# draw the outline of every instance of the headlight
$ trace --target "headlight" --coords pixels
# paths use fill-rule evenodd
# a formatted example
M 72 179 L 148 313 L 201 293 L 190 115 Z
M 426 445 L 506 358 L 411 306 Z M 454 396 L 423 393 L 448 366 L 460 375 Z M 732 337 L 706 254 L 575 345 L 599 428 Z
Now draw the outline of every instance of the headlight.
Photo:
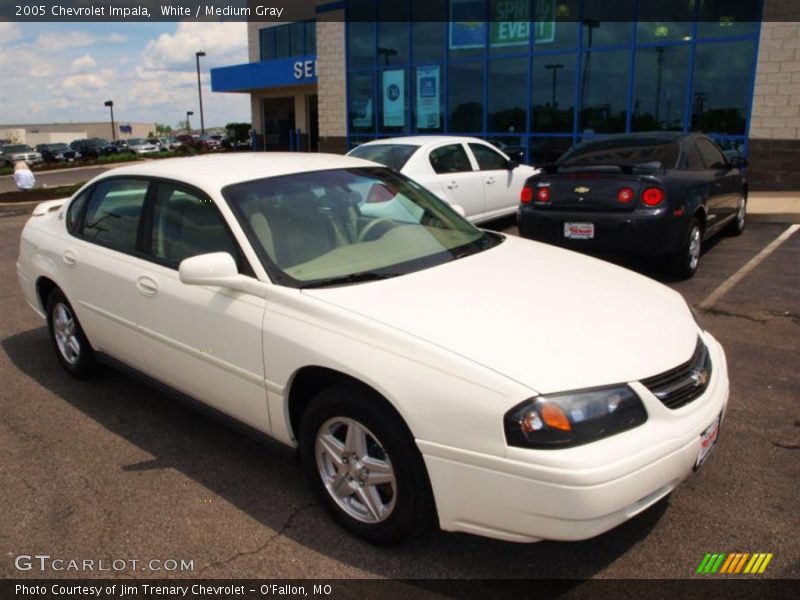
M 527 448 L 554 449 L 577 446 L 620 433 L 643 424 L 647 419 L 647 413 L 638 395 L 626 384 L 555 394 L 542 395 L 526 401 L 512 408 L 504 417 L 504 426 L 507 444 Z

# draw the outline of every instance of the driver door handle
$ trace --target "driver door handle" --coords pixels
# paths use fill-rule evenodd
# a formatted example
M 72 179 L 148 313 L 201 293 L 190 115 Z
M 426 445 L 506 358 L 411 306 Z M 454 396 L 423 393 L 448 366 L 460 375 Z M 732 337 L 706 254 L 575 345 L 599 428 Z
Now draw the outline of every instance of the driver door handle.
M 451 181 L 446 185 L 447 189 L 457 189 L 458 187 L 458 183 L 455 181 Z
M 155 280 L 147 276 L 140 276 L 137 280 L 136 284 L 137 288 L 143 295 L 150 296 L 155 296 L 159 290 L 158 285 Z

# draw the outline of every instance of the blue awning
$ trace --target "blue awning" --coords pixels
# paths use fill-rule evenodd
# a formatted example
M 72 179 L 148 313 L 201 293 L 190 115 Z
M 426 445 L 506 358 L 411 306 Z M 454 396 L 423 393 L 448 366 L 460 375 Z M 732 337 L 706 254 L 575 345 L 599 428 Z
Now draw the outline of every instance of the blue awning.
M 293 57 L 254 62 L 211 69 L 211 89 L 215 92 L 249 92 L 254 90 L 292 85 L 316 83 L 316 55 L 304 55 Z

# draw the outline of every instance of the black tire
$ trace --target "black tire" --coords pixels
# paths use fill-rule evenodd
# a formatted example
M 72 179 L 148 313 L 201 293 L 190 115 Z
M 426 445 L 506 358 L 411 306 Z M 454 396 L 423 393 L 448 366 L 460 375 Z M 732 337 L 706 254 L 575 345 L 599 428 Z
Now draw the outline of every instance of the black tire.
M 667 267 L 670 273 L 677 278 L 682 279 L 688 279 L 694 276 L 698 268 L 702 249 L 702 242 L 703 230 L 698 220 L 693 217 L 690 221 L 684 235 L 684 239 L 678 252 L 672 254 L 667 257 Z
M 67 372 L 77 378 L 87 378 L 93 374 L 96 364 L 94 352 L 70 304 L 64 295 L 59 289 L 55 289 L 49 295 L 46 307 L 49 333 L 52 344 L 59 361 Z M 72 325 L 63 322 L 65 314 L 70 320 Z M 74 338 L 75 346 L 70 345 L 70 335 Z
M 746 225 L 746 221 L 747 201 L 744 195 L 740 200 L 734 220 L 730 224 L 725 227 L 724 231 L 725 235 L 731 236 L 733 237 L 741 235 Z
M 302 416 L 299 430 L 301 458 L 311 486 L 321 502 L 339 524 L 352 533 L 374 544 L 388 546 L 425 533 L 436 523 L 436 514 L 432 491 L 422 457 L 408 429 L 397 413 L 372 391 L 357 385 L 334 385 L 322 391 L 313 399 Z M 344 442 L 351 426 L 347 423 L 355 423 L 352 431 L 364 433 L 364 460 L 347 456 L 348 447 Z M 331 453 L 323 450 L 322 437 L 340 444 L 346 465 L 334 461 Z M 394 482 L 370 485 L 367 477 L 387 476 L 385 468 L 392 472 Z M 369 511 L 367 503 L 360 500 L 366 493 L 382 511 Z M 365 465 L 374 469 L 363 476 Z M 338 488 L 340 497 L 334 498 L 334 488 Z M 316 450 L 320 435 L 320 454 Z

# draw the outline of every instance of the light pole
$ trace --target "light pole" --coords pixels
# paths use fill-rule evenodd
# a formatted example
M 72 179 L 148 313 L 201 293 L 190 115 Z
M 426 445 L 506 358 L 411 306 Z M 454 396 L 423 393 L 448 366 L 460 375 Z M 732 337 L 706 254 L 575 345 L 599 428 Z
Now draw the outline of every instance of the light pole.
M 552 71 L 552 96 L 551 107 L 554 113 L 556 110 L 556 98 L 557 78 L 557 74 L 558 70 L 564 68 L 564 64 L 546 64 L 545 68 Z
M 112 140 L 113 142 L 115 139 L 115 126 L 113 108 L 113 104 L 114 104 L 112 100 L 108 100 L 104 102 L 104 106 L 109 107 L 110 109 L 111 124 Z
M 205 134 L 204 125 L 204 117 L 203 110 L 202 93 L 199 61 L 200 57 L 206 56 L 205 52 L 199 50 L 196 54 L 197 77 L 198 87 L 199 102 L 201 125 L 201 134 Z
M 190 122 L 189 118 L 194 114 L 193 111 L 187 111 L 186 113 L 186 117 L 187 133 L 191 135 L 191 129 Z

